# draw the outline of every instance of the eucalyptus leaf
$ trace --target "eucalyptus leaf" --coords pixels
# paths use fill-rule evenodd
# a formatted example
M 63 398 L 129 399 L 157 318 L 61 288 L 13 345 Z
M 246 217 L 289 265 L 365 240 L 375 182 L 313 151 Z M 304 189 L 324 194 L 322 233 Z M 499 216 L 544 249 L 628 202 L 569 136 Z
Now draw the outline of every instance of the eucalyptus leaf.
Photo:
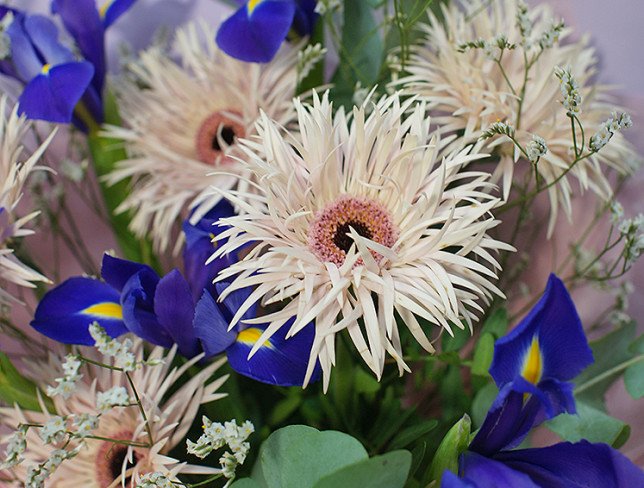
M 314 485 L 314 488 L 388 488 L 403 488 L 410 469 L 412 459 L 411 452 L 399 450 L 352 464 L 324 477 Z
M 230 485 L 230 488 L 261 488 L 261 486 L 257 482 L 250 478 L 245 478 L 237 480 Z
M 335 431 L 320 431 L 311 427 L 300 425 L 295 425 L 282 428 L 271 434 L 261 446 L 258 460 L 254 468 L 252 478 L 264 488 L 311 488 L 323 477 L 351 464 L 368 459 L 368 454 L 360 442 L 347 434 Z
M 630 435 L 630 427 L 620 420 L 610 416 L 602 411 L 584 402 L 577 401 L 577 414 L 562 414 L 547 422 L 546 426 L 567 441 L 576 442 L 583 439 L 593 442 L 603 442 L 618 448 L 624 444 Z

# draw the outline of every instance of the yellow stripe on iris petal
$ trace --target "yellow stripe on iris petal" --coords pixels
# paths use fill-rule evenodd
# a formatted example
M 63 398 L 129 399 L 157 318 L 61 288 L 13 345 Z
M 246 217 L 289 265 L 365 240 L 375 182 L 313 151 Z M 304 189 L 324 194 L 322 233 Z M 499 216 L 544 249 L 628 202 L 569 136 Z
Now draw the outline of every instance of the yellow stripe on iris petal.
M 260 338 L 263 332 L 263 331 L 257 328 L 248 328 L 243 330 L 238 334 L 237 341 L 238 342 L 251 346 L 253 346 Z M 262 346 L 271 349 L 273 348 L 271 344 L 267 339 Z
M 107 12 L 110 7 L 114 2 L 114 0 L 108 0 L 108 1 L 101 5 L 101 7 L 99 9 L 99 14 L 101 18 L 104 18 Z
M 253 13 L 254 9 L 256 8 L 258 4 L 262 2 L 262 0 L 249 0 L 247 7 L 249 15 Z
M 543 370 L 543 360 L 539 345 L 538 337 L 534 337 L 523 363 L 522 372 L 522 376 L 528 381 L 533 384 L 537 384 L 541 378 Z
M 51 68 L 51 65 L 49 64 L 44 64 L 41 69 L 41 73 L 47 75 L 49 72 Z
M 121 305 L 117 303 L 111 302 L 103 302 L 91 306 L 81 311 L 81 313 L 98 317 L 113 319 L 117 319 L 121 320 L 123 318 L 122 309 Z

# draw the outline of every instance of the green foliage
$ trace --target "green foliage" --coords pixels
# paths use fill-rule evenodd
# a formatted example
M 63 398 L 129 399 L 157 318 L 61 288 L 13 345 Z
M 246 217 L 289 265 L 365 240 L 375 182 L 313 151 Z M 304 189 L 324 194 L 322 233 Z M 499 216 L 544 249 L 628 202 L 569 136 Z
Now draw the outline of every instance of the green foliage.
M 0 352 L 0 400 L 4 403 L 11 406 L 15 404 L 26 410 L 39 411 L 41 410 L 37 395 L 38 389 L 34 383 L 21 375 L 12 363 L 6 354 Z M 50 411 L 54 409 L 50 399 L 43 396 L 43 400 L 45 405 Z
M 339 51 L 340 63 L 332 81 L 334 85 L 333 94 L 334 102 L 339 105 L 352 106 L 353 94 L 356 83 L 360 82 L 363 87 L 371 87 L 377 82 L 384 53 L 384 46 L 372 7 L 366 2 L 358 1 L 344 2 L 344 18 Z M 330 22 L 331 30 L 338 36 L 334 25 Z
M 490 376 L 488 371 L 493 359 L 495 337 L 492 334 L 488 332 L 481 334 L 477 344 L 472 362 L 471 371 L 473 375 L 486 376 Z
M 625 385 L 627 390 L 634 399 L 639 399 L 644 397 L 644 335 L 642 335 L 631 345 L 630 350 L 635 356 L 632 360 L 634 362 L 625 370 L 624 377 Z
M 507 310 L 504 308 L 497 308 L 494 312 L 490 314 L 483 324 L 481 331 L 483 333 L 489 333 L 496 339 L 502 337 L 507 331 L 509 324 L 509 320 Z
M 389 488 L 403 487 L 411 464 L 411 454 L 406 451 L 395 451 L 369 459 L 367 452 L 358 440 L 344 433 L 335 431 L 322 431 L 302 425 L 292 425 L 278 430 L 269 436 L 260 449 L 259 457 L 253 469 L 252 481 L 238 480 L 233 486 L 237 488 L 328 488 L 339 486 L 350 488 L 361 488 L 365 486 Z
M 620 376 L 624 371 L 619 367 L 633 358 L 634 354 L 631 348 L 635 338 L 636 326 L 633 322 L 619 328 L 598 340 L 591 343 L 594 358 L 594 362 L 575 379 L 576 386 L 575 393 L 577 399 L 599 410 L 605 410 L 604 397 L 607 390 Z
M 582 401 L 576 401 L 577 413 L 573 415 L 567 414 L 562 414 L 547 422 L 546 425 L 553 431 L 562 437 L 565 441 L 576 442 L 584 438 L 591 442 L 603 442 L 611 445 L 616 448 L 621 447 L 626 441 L 630 434 L 630 427 L 623 422 L 605 413 Z
M 448 432 L 440 444 L 435 454 L 430 468 L 429 475 L 431 480 L 436 480 L 436 484 L 439 485 L 444 471 L 449 470 L 455 473 L 458 473 L 458 459 L 461 453 L 465 451 L 469 445 L 471 428 L 471 419 L 466 413 Z
M 472 421 L 475 427 L 480 427 L 486 417 L 487 413 L 498 393 L 498 389 L 494 383 L 490 382 L 478 391 L 474 398 L 471 409 L 472 417 Z
M 116 140 L 104 137 L 98 132 L 94 131 L 89 134 L 87 140 L 93 163 L 113 231 L 124 257 L 131 260 L 156 266 L 150 243 L 139 239 L 129 230 L 130 216 L 126 213 L 114 214 L 115 210 L 129 193 L 129 182 L 125 180 L 110 186 L 101 179 L 113 170 L 118 162 L 126 158 L 126 153 L 121 142 Z M 113 97 L 107 96 L 105 104 L 105 122 L 109 124 L 120 125 L 121 121 L 115 101 Z

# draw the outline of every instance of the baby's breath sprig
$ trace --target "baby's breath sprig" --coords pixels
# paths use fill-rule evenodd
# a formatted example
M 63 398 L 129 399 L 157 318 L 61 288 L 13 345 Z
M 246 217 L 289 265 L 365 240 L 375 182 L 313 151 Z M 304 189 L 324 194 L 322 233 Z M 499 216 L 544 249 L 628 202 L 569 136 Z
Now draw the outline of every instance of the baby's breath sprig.
M 298 52 L 297 68 L 298 84 L 307 77 L 315 67 L 324 57 L 327 51 L 320 43 L 317 43 L 312 45 L 308 45 L 305 49 Z
M 610 117 L 601 124 L 597 132 L 590 138 L 588 146 L 590 151 L 597 152 L 603 148 L 610 140 L 615 133 L 621 130 L 632 127 L 632 121 L 629 114 L 622 112 L 623 113 L 612 112 Z

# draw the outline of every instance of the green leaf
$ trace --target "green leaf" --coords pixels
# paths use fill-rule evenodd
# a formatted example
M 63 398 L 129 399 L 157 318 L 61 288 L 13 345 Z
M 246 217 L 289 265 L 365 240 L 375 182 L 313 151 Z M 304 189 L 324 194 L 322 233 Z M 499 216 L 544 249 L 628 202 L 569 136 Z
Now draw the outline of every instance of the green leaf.
M 339 50 L 340 63 L 333 78 L 334 90 L 334 102 L 350 107 L 352 103 L 352 97 L 355 85 L 359 81 L 363 87 L 369 87 L 377 82 L 384 53 L 383 44 L 373 10 L 367 2 L 357 1 L 344 2 L 344 18 L 341 43 Z
M 547 422 L 546 425 L 549 429 L 561 436 L 565 441 L 576 442 L 585 439 L 591 442 L 603 442 L 618 448 L 625 443 L 630 434 L 630 427 L 622 421 L 610 416 L 603 412 L 584 402 L 578 401 L 576 406 L 577 408 L 577 414 L 562 414 Z
M 261 488 L 261 487 L 257 482 L 250 478 L 245 478 L 235 481 L 231 486 L 230 484 L 230 488 Z
M 448 432 L 441 442 L 436 452 L 430 468 L 430 479 L 436 480 L 436 486 L 440 486 L 440 482 L 442 477 L 442 473 L 447 469 L 455 473 L 458 473 L 458 459 L 461 453 L 467 449 L 471 430 L 471 419 L 466 413 Z
M 473 424 L 477 428 L 481 426 L 492 404 L 498 393 L 498 389 L 494 383 L 489 383 L 478 391 L 474 398 L 471 411 Z
M 375 393 L 379 391 L 381 387 L 381 383 L 377 381 L 373 374 L 368 373 L 360 367 L 356 367 L 355 372 L 355 391 L 359 393 L 371 394 Z
M 365 460 L 345 467 L 323 478 L 315 484 L 314 488 L 388 488 L 403 488 L 410 469 L 412 457 L 408 451 L 399 450 Z
M 632 345 L 630 349 L 634 353 L 638 355 L 632 360 L 636 362 L 627 368 L 624 375 L 625 386 L 627 390 L 634 399 L 639 399 L 644 397 L 644 335 L 641 335 Z
M 287 419 L 292 413 L 296 411 L 302 402 L 302 398 L 301 395 L 292 395 L 278 402 L 274 407 L 269 418 L 269 424 L 274 425 L 279 424 Z
M 0 400 L 10 406 L 16 404 L 25 410 L 40 411 L 41 409 L 38 399 L 37 393 L 38 389 L 34 383 L 20 374 L 14 366 L 6 354 L 0 352 Z M 50 411 L 54 410 L 51 400 L 46 397 L 42 397 L 46 407 Z
M 503 336 L 506 332 L 508 328 L 509 322 L 507 311 L 505 308 L 501 308 L 495 310 L 485 321 L 481 329 L 482 333 L 490 333 L 497 339 Z
M 438 424 L 437 420 L 433 419 L 417 423 L 401 431 L 394 437 L 389 446 L 390 449 L 400 449 L 408 446 L 435 428 Z
M 347 434 L 335 431 L 320 431 L 311 427 L 300 425 L 293 425 L 278 430 L 271 434 L 261 446 L 258 461 L 254 468 L 252 478 L 266 488 L 311 488 L 323 477 L 351 464 L 367 459 L 368 454 L 360 442 Z
M 482 376 L 490 376 L 488 371 L 493 359 L 495 338 L 491 333 L 485 332 L 480 337 L 473 357 L 471 370 L 472 374 Z
M 602 338 L 590 344 L 592 349 L 595 362 L 583 371 L 575 380 L 575 397 L 598 410 L 605 410 L 604 397 L 606 391 L 623 372 L 620 368 L 613 373 L 604 377 L 604 373 L 615 368 L 633 357 L 633 352 L 629 349 L 635 338 L 636 327 L 635 323 L 630 323 L 608 334 Z M 602 376 L 601 382 L 596 380 Z

